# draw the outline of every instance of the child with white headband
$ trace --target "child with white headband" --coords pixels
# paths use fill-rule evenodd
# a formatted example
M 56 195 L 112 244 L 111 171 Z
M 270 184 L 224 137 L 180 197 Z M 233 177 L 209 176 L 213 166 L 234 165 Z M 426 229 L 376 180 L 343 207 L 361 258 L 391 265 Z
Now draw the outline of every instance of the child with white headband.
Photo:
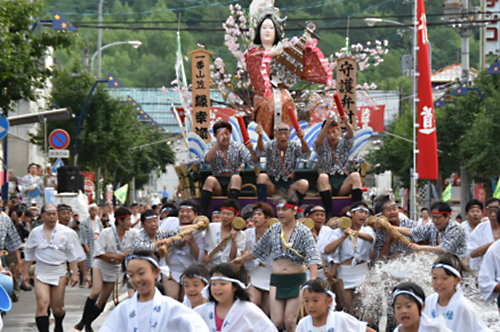
M 238 279 L 238 269 L 233 265 L 229 263 L 223 263 L 212 267 L 209 290 L 209 302 L 195 308 L 195 312 L 199 314 L 208 326 L 211 332 L 249 332 L 256 331 L 277 332 L 276 328 L 272 322 L 264 313 L 261 309 L 251 302 L 244 283 Z
M 439 317 L 432 319 L 423 313 L 425 298 L 425 293 L 421 287 L 411 282 L 404 282 L 399 284 L 393 289 L 392 296 L 392 303 L 395 314 L 395 318 L 399 325 L 395 328 L 394 332 L 451 332 L 451 330 L 447 327 L 443 317 Z
M 444 254 L 437 259 L 432 267 L 432 283 L 433 289 L 437 292 L 426 298 L 424 313 L 431 318 L 435 318 L 440 316 L 444 316 L 447 326 L 454 332 L 482 332 L 491 331 L 481 319 L 478 313 L 470 301 L 464 297 L 463 292 L 460 287 L 460 283 L 462 280 L 462 274 L 465 268 L 462 262 L 458 256 L 451 254 Z
M 134 295 L 131 299 L 121 302 L 111 313 L 100 330 L 100 332 L 125 331 L 155 332 L 164 331 L 189 332 L 208 332 L 209 330 L 206 325 L 195 312 L 170 297 L 163 296 L 155 286 L 155 282 L 162 271 L 154 254 L 153 251 L 139 250 L 132 255 L 127 257 L 125 261 L 126 270 L 132 285 L 136 291 Z
M 360 321 L 354 317 L 344 312 L 334 311 L 335 305 L 335 294 L 327 289 L 325 280 L 319 279 L 307 281 L 302 287 L 304 303 L 304 307 L 308 315 L 300 320 L 297 327 L 296 332 L 326 332 L 333 331 L 374 332 L 374 330 L 368 327 L 366 322 Z
M 198 264 L 193 264 L 188 267 L 180 277 L 180 281 L 183 287 L 184 295 L 183 305 L 184 305 L 192 309 L 207 302 L 208 300 L 208 288 L 210 276 L 208 269 L 204 265 Z

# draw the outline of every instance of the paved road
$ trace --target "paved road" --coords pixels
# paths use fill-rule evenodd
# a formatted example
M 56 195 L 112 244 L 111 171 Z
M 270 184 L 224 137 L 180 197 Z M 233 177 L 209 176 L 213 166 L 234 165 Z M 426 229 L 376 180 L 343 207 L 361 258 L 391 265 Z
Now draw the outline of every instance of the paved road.
M 34 291 L 26 292 L 18 292 L 19 301 L 13 304 L 12 309 L 4 318 L 4 325 L 3 332 L 34 332 L 38 331 L 36 327 L 35 318 L 36 301 Z M 73 327 L 80 319 L 83 311 L 83 307 L 90 290 L 86 288 L 72 288 L 68 286 L 66 290 L 65 302 L 66 314 L 64 321 L 64 331 L 77 331 Z M 95 331 L 99 331 L 99 329 L 114 307 L 111 296 L 104 311 L 98 319 L 92 325 Z M 126 285 L 120 289 L 120 300 L 126 299 Z M 50 331 L 53 331 L 54 326 L 53 319 L 51 319 Z

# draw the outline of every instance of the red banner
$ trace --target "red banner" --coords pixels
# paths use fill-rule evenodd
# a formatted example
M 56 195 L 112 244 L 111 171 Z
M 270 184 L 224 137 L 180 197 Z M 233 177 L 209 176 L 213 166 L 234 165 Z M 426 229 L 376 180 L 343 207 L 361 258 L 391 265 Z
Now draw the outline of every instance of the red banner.
M 235 109 L 231 108 L 211 107 L 211 125 L 219 118 L 220 118 L 225 121 L 229 121 L 230 117 L 235 115 Z M 182 123 L 184 124 L 185 118 L 185 113 L 184 108 L 182 108 L 178 107 L 177 110 Z
M 418 79 L 418 130 L 417 140 L 418 144 L 417 167 L 418 179 L 438 180 L 438 168 L 437 143 L 433 102 L 431 79 L 429 58 L 427 29 L 424 0 L 418 0 L 418 70 L 419 74 Z
M 475 187 L 475 195 L 476 199 L 481 200 L 479 201 L 485 202 L 486 200 L 486 193 L 483 184 L 476 184 Z
M 377 105 L 375 106 L 361 106 L 357 107 L 357 124 L 361 129 L 367 124 L 372 128 L 375 133 L 385 133 L 385 109 L 386 105 Z M 312 113 L 309 123 L 311 125 L 321 122 L 332 112 L 337 113 L 335 109 L 321 109 Z
M 385 123 L 384 125 L 385 117 L 385 109 L 386 105 L 377 105 L 375 106 L 359 106 L 357 112 L 358 122 L 358 126 L 362 128 L 366 126 L 371 127 L 375 133 L 385 133 Z
M 80 172 L 84 177 L 85 178 L 85 182 L 89 181 L 90 182 L 93 184 L 95 177 L 95 173 L 91 172 Z M 88 203 L 91 204 L 93 197 L 93 196 L 92 192 L 89 193 L 85 191 L 86 196 L 87 194 L 88 199 Z

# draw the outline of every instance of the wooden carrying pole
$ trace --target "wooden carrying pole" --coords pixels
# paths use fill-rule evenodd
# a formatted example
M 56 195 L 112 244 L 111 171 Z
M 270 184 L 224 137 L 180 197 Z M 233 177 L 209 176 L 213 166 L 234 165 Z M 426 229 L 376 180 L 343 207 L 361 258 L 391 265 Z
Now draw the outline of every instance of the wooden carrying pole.
M 187 229 L 176 235 L 169 238 L 170 239 L 172 243 L 179 241 L 185 236 L 194 232 L 199 229 L 206 229 L 210 223 L 210 219 L 205 216 L 198 216 L 194 221 L 194 226 L 191 228 Z M 166 257 L 168 253 L 167 247 L 166 245 L 162 245 L 158 250 L 162 258 Z
M 211 259 L 217 253 L 222 250 L 222 249 L 231 239 L 232 235 L 227 235 L 208 255 Z M 234 229 L 238 231 L 244 229 L 245 227 L 245 221 L 240 217 L 233 219 L 232 225 Z

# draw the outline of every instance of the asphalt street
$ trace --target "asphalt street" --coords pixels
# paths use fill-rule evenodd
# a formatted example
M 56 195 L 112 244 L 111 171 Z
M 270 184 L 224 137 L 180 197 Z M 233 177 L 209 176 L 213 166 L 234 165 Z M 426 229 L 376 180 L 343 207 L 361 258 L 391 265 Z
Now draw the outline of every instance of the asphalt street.
M 21 291 L 17 292 L 19 299 L 18 303 L 13 303 L 11 311 L 4 316 L 4 327 L 2 332 L 37 332 L 35 320 L 36 300 L 34 290 L 27 292 Z M 80 288 L 76 285 L 73 289 L 68 285 L 66 289 L 65 301 L 66 315 L 64 321 L 64 331 L 78 331 L 73 328 L 80 320 L 85 302 L 87 297 L 90 293 L 90 289 L 86 288 Z M 99 331 L 99 329 L 115 306 L 110 296 L 110 298 L 105 309 L 101 315 L 92 325 L 95 331 Z M 119 289 L 121 302 L 126 298 L 127 290 L 126 286 Z M 54 327 L 53 317 L 51 317 L 50 331 L 53 331 Z

